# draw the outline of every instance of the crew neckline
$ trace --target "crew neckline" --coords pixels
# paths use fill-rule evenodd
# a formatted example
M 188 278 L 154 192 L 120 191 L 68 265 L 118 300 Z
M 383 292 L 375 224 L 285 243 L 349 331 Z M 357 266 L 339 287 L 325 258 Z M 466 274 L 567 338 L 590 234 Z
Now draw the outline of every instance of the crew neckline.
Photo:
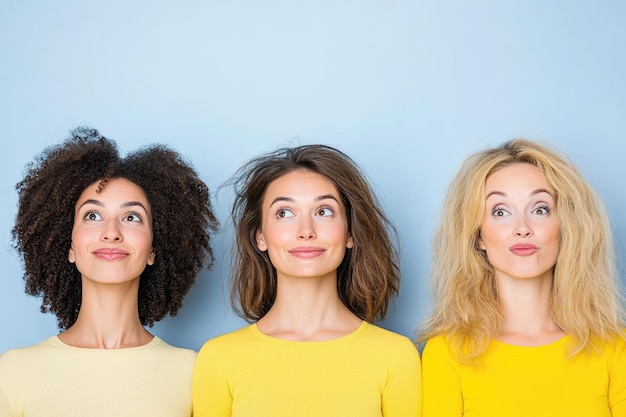
M 561 337 L 553 341 L 544 344 L 536 345 L 522 345 L 514 344 L 502 341 L 498 339 L 493 339 L 492 342 L 498 345 L 511 348 L 530 349 L 536 349 L 547 348 L 555 346 L 559 346 L 563 344 L 570 339 L 570 334 L 566 334 Z
M 114 352 L 135 350 L 139 350 L 149 348 L 160 343 L 161 339 L 157 336 L 153 335 L 152 339 L 147 343 L 142 345 L 129 347 L 118 348 L 110 349 L 102 348 L 98 348 L 80 347 L 71 345 L 66 343 L 57 335 L 56 335 L 49 338 L 48 340 L 52 342 L 56 347 L 59 347 L 65 350 L 78 350 L 83 351 L 106 352 Z
M 346 343 L 360 336 L 370 325 L 367 321 L 363 320 L 359 326 L 353 331 L 345 335 L 332 339 L 317 341 L 308 341 L 284 339 L 268 335 L 260 331 L 256 323 L 251 324 L 248 328 L 255 338 L 271 343 L 286 346 L 309 346 L 314 347 L 325 346 L 329 346 Z

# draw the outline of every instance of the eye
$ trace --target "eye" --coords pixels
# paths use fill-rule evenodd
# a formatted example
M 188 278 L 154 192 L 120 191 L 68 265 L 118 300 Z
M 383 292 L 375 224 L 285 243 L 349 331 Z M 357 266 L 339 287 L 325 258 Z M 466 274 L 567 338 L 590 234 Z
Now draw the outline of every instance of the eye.
M 533 210 L 533 213 L 539 215 L 548 215 L 551 211 L 550 207 L 546 205 L 543 205 L 538 207 Z
M 318 215 L 324 217 L 328 217 L 334 215 L 334 211 L 329 207 L 320 207 L 317 212 Z
M 124 221 L 131 222 L 141 222 L 142 220 L 141 216 L 139 214 L 135 213 L 128 213 L 123 219 Z
M 286 218 L 293 217 L 294 215 L 292 211 L 290 209 L 286 208 L 279 208 L 276 213 L 276 217 L 281 218 Z
M 492 211 L 492 215 L 498 217 L 502 217 L 509 216 L 510 214 L 510 212 L 505 209 L 501 207 L 496 206 Z
M 92 221 L 97 221 L 102 220 L 102 218 L 98 212 L 94 211 L 89 211 L 83 216 L 83 220 Z

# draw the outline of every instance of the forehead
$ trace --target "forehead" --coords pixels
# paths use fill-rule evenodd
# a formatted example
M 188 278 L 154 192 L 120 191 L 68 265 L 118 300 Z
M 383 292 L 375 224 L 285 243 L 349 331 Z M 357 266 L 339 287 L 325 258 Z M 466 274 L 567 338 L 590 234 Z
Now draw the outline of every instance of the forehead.
M 278 196 L 307 199 L 308 198 L 314 198 L 328 194 L 335 196 L 339 200 L 338 191 L 334 183 L 326 177 L 320 174 L 311 171 L 301 170 L 296 170 L 285 174 L 272 181 L 267 187 L 264 198 L 264 202 L 267 202 Z
M 76 203 L 77 208 L 87 200 L 108 201 L 129 202 L 133 201 L 141 203 L 149 210 L 150 205 L 148 199 L 143 189 L 133 182 L 124 178 L 116 178 L 105 181 L 99 180 L 89 185 L 82 193 L 79 197 Z
M 501 168 L 495 171 L 488 176 L 485 182 L 485 190 L 488 196 L 491 191 L 508 190 L 512 189 L 515 190 L 530 189 L 534 190 L 539 189 L 545 189 L 552 193 L 553 189 L 546 177 L 536 166 L 528 163 L 515 163 Z

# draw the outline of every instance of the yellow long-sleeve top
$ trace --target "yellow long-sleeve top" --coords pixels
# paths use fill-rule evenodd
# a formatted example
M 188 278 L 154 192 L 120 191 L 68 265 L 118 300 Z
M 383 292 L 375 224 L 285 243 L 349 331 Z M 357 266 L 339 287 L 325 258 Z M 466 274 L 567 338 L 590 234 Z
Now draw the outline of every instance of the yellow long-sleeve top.
M 424 417 L 626 417 L 626 352 L 624 339 L 617 339 L 612 343 L 605 343 L 601 354 L 594 353 L 580 354 L 571 359 L 567 358 L 568 336 L 547 345 L 533 347 L 517 346 L 493 340 L 478 365 L 461 365 L 452 357 L 448 348 L 447 338 L 439 336 L 428 340 L 422 355 L 424 395 Z
M 32 346 L 8 351 L 0 357 L 0 416 L 7 417 L 191 417 L 191 379 L 196 353 L 192 350 L 173 347 L 155 336 L 148 344 L 138 347 L 108 350 L 72 347 L 63 342 L 56 335 Z
M 421 416 L 421 386 L 420 359 L 416 347 L 408 338 L 364 322 L 357 330 L 341 338 L 319 342 L 283 340 L 263 334 L 254 324 L 208 341 L 199 352 L 193 376 L 193 417 L 223 416 L 244 417 L 406 417 Z

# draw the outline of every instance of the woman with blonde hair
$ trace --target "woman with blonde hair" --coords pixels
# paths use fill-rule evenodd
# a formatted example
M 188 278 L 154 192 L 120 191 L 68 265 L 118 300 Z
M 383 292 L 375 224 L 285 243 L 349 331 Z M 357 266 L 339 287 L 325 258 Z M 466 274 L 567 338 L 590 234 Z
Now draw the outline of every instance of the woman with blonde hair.
M 626 354 L 623 330 L 624 318 L 617 281 L 609 222 L 601 201 L 573 164 L 562 154 L 540 143 L 518 139 L 472 154 L 463 164 L 448 189 L 441 220 L 434 242 L 433 288 L 434 308 L 421 333 L 422 340 L 427 340 L 423 353 L 424 416 L 538 417 L 543 416 L 626 416 Z

